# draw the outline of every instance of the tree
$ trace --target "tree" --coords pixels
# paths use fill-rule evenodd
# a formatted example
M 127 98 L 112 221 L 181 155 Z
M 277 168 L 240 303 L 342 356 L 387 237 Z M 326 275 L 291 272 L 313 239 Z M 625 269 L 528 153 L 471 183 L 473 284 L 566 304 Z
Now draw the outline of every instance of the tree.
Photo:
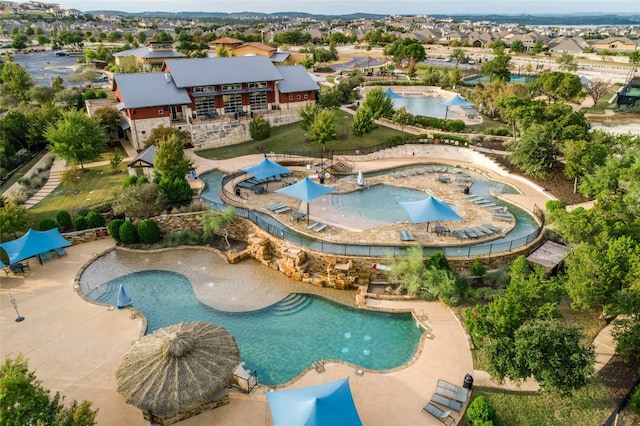
M 190 133 L 186 131 L 181 130 L 174 127 L 169 127 L 161 125 L 152 129 L 147 138 L 145 143 L 145 147 L 150 147 L 148 146 L 154 145 L 158 146 L 162 140 L 167 139 L 173 137 L 177 138 L 182 144 L 184 146 L 190 142 Z
M 95 110 L 93 117 L 99 124 L 103 129 L 108 137 L 116 136 L 119 128 L 120 120 L 121 116 L 117 109 L 109 107 L 102 107 Z
M 599 100 L 608 92 L 612 84 L 608 81 L 604 81 L 598 78 L 595 78 L 583 86 L 586 93 L 592 98 L 594 102 L 593 109 L 595 112 L 596 105 Z
M 323 144 L 329 141 L 337 139 L 337 132 L 335 126 L 335 115 L 333 111 L 329 110 L 321 110 L 316 116 L 309 129 L 309 136 L 311 140 Z
M 564 144 L 564 155 L 565 163 L 564 174 L 569 178 L 574 178 L 574 194 L 577 190 L 578 179 L 585 175 L 593 172 L 597 166 L 603 165 L 608 153 L 606 146 L 595 141 L 589 142 L 582 140 L 567 140 Z
M 413 125 L 415 122 L 415 117 L 404 107 L 400 107 L 402 108 L 397 109 L 394 114 L 392 120 L 396 123 L 403 125 L 401 126 L 409 125 Z
M 263 115 L 259 115 L 250 121 L 249 127 L 250 131 L 250 135 L 253 140 L 262 140 L 267 139 L 270 135 L 271 127 L 268 121 L 264 119 Z
M 176 135 L 174 134 L 159 141 L 154 162 L 157 177 L 167 177 L 172 179 L 176 177 L 181 178 L 186 180 L 186 175 L 193 169 L 193 165 L 191 161 L 184 158 L 184 146 L 183 141 Z
M 125 188 L 120 191 L 112 207 L 115 214 L 124 214 L 129 217 L 143 219 L 155 216 L 162 211 L 164 203 L 163 194 L 159 189 L 157 184 L 153 183 L 145 183 L 138 185 L 132 185 Z
M 579 325 L 570 325 L 566 326 L 555 320 L 533 320 L 525 323 L 516 330 L 512 339 L 504 337 L 495 340 L 487 349 L 490 367 L 488 372 L 501 383 L 506 378 L 518 382 L 531 377 L 535 378 L 543 389 L 567 393 L 580 388 L 588 384 L 594 371 L 595 353 L 593 346 L 581 344 L 585 337 Z
M 190 204 L 193 198 L 193 191 L 189 183 L 184 176 L 179 176 L 168 174 L 170 175 L 163 175 L 158 181 L 158 187 L 163 194 L 167 209 L 168 208 L 179 207 Z
M 28 97 L 33 100 L 40 104 L 52 103 L 56 93 L 53 87 L 41 85 L 38 85 L 30 89 L 28 93 Z
M 507 148 L 510 154 L 509 158 L 511 162 L 520 168 L 526 173 L 538 177 L 546 177 L 549 173 L 551 166 L 554 162 L 556 150 L 553 141 L 553 136 L 548 125 L 542 125 L 536 124 L 529 127 L 521 138 L 508 143 Z
M 456 60 L 457 64 L 464 63 L 468 61 L 468 58 L 463 49 L 459 48 L 454 48 L 450 56 L 452 59 Z
M 357 109 L 353 119 L 352 128 L 352 134 L 355 136 L 362 136 L 369 133 L 374 129 L 375 125 L 372 112 L 367 108 L 362 106 Z
M 512 52 L 517 53 L 521 53 L 525 51 L 525 46 L 522 40 L 514 40 L 509 46 L 509 50 Z
M 12 201 L 8 201 L 0 209 L 0 235 L 5 234 L 12 234 L 17 239 L 17 232 L 26 232 L 29 228 L 32 217 L 31 213 L 24 206 L 19 205 Z
M 29 370 L 27 361 L 20 355 L 14 359 L 6 358 L 0 369 L 0 422 L 4 425 L 33 425 L 37 424 L 50 425 L 88 426 L 94 425 L 97 412 L 91 409 L 90 401 L 84 401 L 79 404 L 74 400 L 70 406 L 66 408 L 62 405 L 64 398 L 57 392 L 50 397 L 50 391 L 42 386 L 41 381 L 37 380 L 35 373 Z
M 47 129 L 45 134 L 51 145 L 51 151 L 68 161 L 72 162 L 80 166 L 84 172 L 84 162 L 97 160 L 106 148 L 106 137 L 104 131 L 100 126 L 98 122 L 79 111 L 70 110 L 62 114 L 62 118 Z
M 235 210 L 233 206 L 228 206 L 222 211 L 210 210 L 203 215 L 201 222 L 205 241 L 211 242 L 214 234 L 217 233 L 222 232 L 229 249 L 230 245 L 228 237 L 228 227 L 235 219 Z
M 560 70 L 567 72 L 572 72 L 577 70 L 577 64 L 574 55 L 564 52 L 554 61 L 558 64 Z
M 394 111 L 394 106 L 391 97 L 380 88 L 375 88 L 368 92 L 360 108 L 368 108 L 371 113 L 373 119 L 386 118 L 392 118 Z
M 9 91 L 18 97 L 21 101 L 27 101 L 27 93 L 34 83 L 29 74 L 21 65 L 13 61 L 8 61 L 2 66 L 0 74 L 0 81 L 5 84 Z
M 578 76 L 573 74 L 557 71 L 545 72 L 531 85 L 533 89 L 538 91 L 547 96 L 550 101 L 565 100 L 569 100 L 578 95 L 582 90 L 582 85 Z
M 502 53 L 495 55 L 494 59 L 486 62 L 482 65 L 481 70 L 482 74 L 489 76 L 491 81 L 495 79 L 501 80 L 505 82 L 509 82 L 511 74 L 509 68 L 511 57 L 512 56 Z
M 314 121 L 317 115 L 321 110 L 320 106 L 315 103 L 306 103 L 299 111 L 299 115 L 302 119 L 301 124 L 301 128 L 304 130 L 309 130 L 310 126 Z

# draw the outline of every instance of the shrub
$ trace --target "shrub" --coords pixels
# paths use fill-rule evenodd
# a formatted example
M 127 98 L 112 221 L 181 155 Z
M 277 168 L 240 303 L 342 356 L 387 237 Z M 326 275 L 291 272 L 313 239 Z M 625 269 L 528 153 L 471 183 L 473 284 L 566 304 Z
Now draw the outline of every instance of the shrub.
M 73 221 L 73 225 L 74 227 L 77 231 L 84 230 L 89 228 L 89 224 L 85 216 L 80 215 L 76 217 Z
M 640 415 L 640 385 L 636 386 L 630 397 L 629 402 L 631 410 L 635 413 L 639 415 Z
M 135 175 L 130 175 L 126 177 L 122 185 L 122 188 L 126 188 L 133 185 L 137 185 L 138 183 L 138 177 Z
M 160 230 L 157 224 L 154 220 L 150 219 L 143 219 L 138 225 L 138 233 L 141 243 L 151 244 L 155 243 L 160 240 L 161 234 Z
M 567 204 L 562 201 L 558 200 L 550 200 L 546 202 L 545 207 L 547 211 L 552 212 L 558 210 L 565 210 Z
M 131 244 L 135 243 L 138 239 L 138 234 L 135 226 L 130 222 L 125 221 L 119 228 L 120 241 L 125 244 Z
M 445 122 L 445 129 L 454 132 L 460 132 L 465 128 L 465 124 L 464 121 L 460 120 L 448 120 L 446 121 Z
M 259 115 L 250 121 L 249 127 L 250 135 L 252 139 L 258 141 L 267 139 L 270 135 L 271 126 L 270 126 L 269 122 L 264 119 L 262 115 Z
M 500 126 L 496 127 L 492 127 L 485 130 L 485 133 L 489 135 L 502 136 L 508 136 L 510 133 L 509 129 L 503 126 Z
M 124 222 L 124 220 L 120 219 L 112 219 L 108 224 L 108 231 L 112 238 L 118 242 L 121 242 L 119 230 L 121 226 Z
M 194 232 L 189 230 L 185 230 L 178 232 L 173 232 L 167 235 L 166 240 L 167 246 L 171 247 L 175 247 L 179 245 L 197 245 L 200 243 L 200 239 L 198 235 Z
M 474 262 L 471 269 L 471 272 L 473 276 L 482 276 L 485 274 L 486 270 L 485 266 L 480 258 L 475 258 Z
M 100 214 L 94 211 L 90 211 L 86 217 L 90 228 L 104 227 L 105 225 L 105 221 L 104 217 Z
M 47 218 L 40 221 L 38 228 L 41 231 L 45 231 L 56 228 L 58 227 L 58 223 L 54 220 L 50 218 Z
M 466 419 L 470 426 L 487 426 L 496 424 L 497 421 L 496 410 L 482 395 L 472 401 L 466 412 Z
M 65 210 L 61 210 L 57 212 L 56 216 L 56 220 L 62 230 L 67 229 L 72 225 L 72 220 L 71 216 L 69 212 Z

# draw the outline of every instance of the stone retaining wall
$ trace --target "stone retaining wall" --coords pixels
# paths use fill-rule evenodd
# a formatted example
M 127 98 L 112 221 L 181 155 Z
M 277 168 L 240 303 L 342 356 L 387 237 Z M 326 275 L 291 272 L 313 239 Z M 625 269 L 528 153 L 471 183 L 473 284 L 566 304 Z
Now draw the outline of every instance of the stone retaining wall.
M 384 270 L 372 269 L 372 264 L 389 262 L 385 257 L 341 256 L 317 251 L 298 246 L 292 243 L 269 234 L 249 220 L 237 217 L 227 228 L 228 236 L 233 239 L 247 241 L 249 246 L 242 253 L 226 254 L 231 264 L 249 257 L 253 258 L 269 268 L 276 270 L 292 279 L 314 285 L 339 289 L 352 289 L 367 285 L 372 281 L 388 281 L 389 277 Z M 448 257 L 449 264 L 456 272 L 464 274 L 471 270 L 476 257 L 481 259 L 486 269 L 496 269 L 509 266 L 519 255 L 527 255 L 544 241 L 543 233 L 532 243 L 510 252 L 472 257 Z M 158 216 L 154 218 L 164 234 L 188 229 L 198 234 L 202 233 L 201 219 L 204 212 L 192 212 L 179 214 Z M 106 227 L 64 234 L 73 245 L 102 238 L 109 238 Z

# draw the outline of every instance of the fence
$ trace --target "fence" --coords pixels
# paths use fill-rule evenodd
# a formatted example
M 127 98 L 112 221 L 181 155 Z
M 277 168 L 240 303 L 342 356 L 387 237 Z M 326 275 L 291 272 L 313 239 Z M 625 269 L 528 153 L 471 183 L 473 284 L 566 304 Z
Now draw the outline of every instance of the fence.
M 302 247 L 325 253 L 343 256 L 363 256 L 370 257 L 401 256 L 405 255 L 408 246 L 354 244 L 345 244 L 318 240 L 307 235 L 299 233 L 287 227 L 274 219 L 269 214 L 241 207 L 235 207 L 236 215 L 249 220 L 272 235 Z M 526 236 L 506 241 L 464 246 L 455 246 L 423 247 L 425 256 L 431 256 L 442 251 L 448 257 L 473 257 L 508 252 L 531 243 L 538 237 L 542 228 L 538 228 Z M 212 208 L 219 211 L 225 210 L 226 206 L 224 202 L 207 198 L 203 195 L 202 200 Z M 245 173 L 243 170 L 222 177 L 222 187 L 231 180 Z M 223 189 L 227 195 L 231 194 Z

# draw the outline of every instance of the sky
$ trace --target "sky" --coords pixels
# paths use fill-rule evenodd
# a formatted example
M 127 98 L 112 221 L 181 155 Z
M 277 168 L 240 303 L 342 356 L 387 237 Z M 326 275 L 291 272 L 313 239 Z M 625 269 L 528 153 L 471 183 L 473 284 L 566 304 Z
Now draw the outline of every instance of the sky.
M 57 0 L 61 7 L 66 9 L 73 8 L 83 11 L 94 10 L 117 10 L 129 12 L 156 11 L 172 12 L 185 11 L 224 12 L 240 12 L 247 11 L 271 13 L 293 11 L 317 14 L 345 14 L 363 12 L 388 15 L 397 14 L 417 15 L 422 14 L 520 14 L 541 15 L 579 13 L 610 13 L 640 14 L 640 0 L 540 0 L 536 1 L 526 0 L 355 0 L 298 0 L 294 1 L 268 0 L 258 1 L 232 0 L 222 1 L 200 0 L 112 0 L 106 1 L 84 0 Z

